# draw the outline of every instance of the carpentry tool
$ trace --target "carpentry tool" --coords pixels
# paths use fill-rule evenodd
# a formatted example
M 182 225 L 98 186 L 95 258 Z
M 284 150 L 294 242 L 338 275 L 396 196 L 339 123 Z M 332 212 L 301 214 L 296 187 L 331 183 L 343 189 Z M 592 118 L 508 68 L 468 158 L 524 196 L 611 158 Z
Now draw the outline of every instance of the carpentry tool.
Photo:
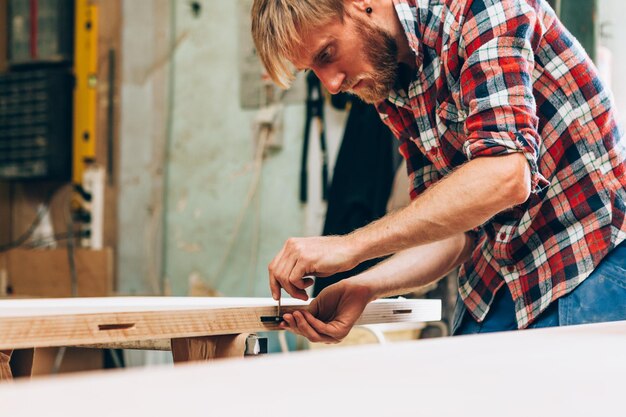
M 306 77 L 307 87 L 306 112 L 304 135 L 302 153 L 300 179 L 300 201 L 306 204 L 308 197 L 308 164 L 309 138 L 313 120 L 317 121 L 322 163 L 322 199 L 327 202 L 328 192 L 328 159 L 324 118 L 324 98 L 320 81 L 311 70 Z
M 83 174 L 88 165 L 95 161 L 96 151 L 96 122 L 98 85 L 97 81 L 98 59 L 98 6 L 87 0 L 77 0 L 75 8 L 74 72 L 75 78 L 74 103 L 73 162 L 72 176 L 74 184 L 79 185 L 83 183 Z
M 279 297 L 277 306 L 276 315 L 274 316 L 261 316 L 260 318 L 261 322 L 271 323 L 273 322 L 278 323 L 283 321 L 283 319 L 281 313 L 281 297 L 280 299 Z M 313 285 L 315 278 L 315 276 L 309 275 L 302 278 L 303 281 L 311 280 L 311 283 L 306 285 L 306 287 Z
M 282 321 L 283 321 L 281 314 L 281 297 L 280 299 L 279 297 L 276 311 L 276 315 L 274 316 L 262 316 L 260 317 L 260 321 L 264 323 L 278 323 Z

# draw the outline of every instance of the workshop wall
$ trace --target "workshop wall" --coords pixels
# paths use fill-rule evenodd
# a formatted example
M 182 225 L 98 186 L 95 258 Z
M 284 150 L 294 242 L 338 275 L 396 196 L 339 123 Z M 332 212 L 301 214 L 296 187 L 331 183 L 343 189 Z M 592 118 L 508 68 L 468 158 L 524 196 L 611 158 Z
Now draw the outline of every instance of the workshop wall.
M 181 40 L 173 58 L 175 67 L 169 170 L 166 217 L 165 275 L 170 282 L 173 294 L 187 294 L 190 281 L 200 280 L 226 295 L 269 295 L 267 280 L 267 265 L 288 236 L 301 234 L 302 217 L 297 197 L 298 174 L 303 110 L 302 106 L 286 107 L 284 121 L 284 145 L 282 150 L 264 160 L 256 193 L 250 192 L 254 179 L 254 150 L 252 132 L 253 111 L 242 111 L 239 104 L 239 72 L 238 67 L 239 37 L 238 2 L 201 1 L 201 10 L 194 12 L 188 2 L 176 2 L 176 38 Z M 236 239 L 232 240 L 241 217 L 241 227 Z
M 118 251 L 117 264 L 118 278 L 118 291 L 123 294 L 160 294 L 163 209 L 163 185 L 166 144 L 166 100 L 169 54 L 169 0 L 156 0 L 149 2 L 122 1 L 122 75 L 120 129 Z
M 199 287 L 207 286 L 229 296 L 268 296 L 267 265 L 289 235 L 302 235 L 303 212 L 297 199 L 300 150 L 304 110 L 302 105 L 287 106 L 284 115 L 284 144 L 282 150 L 264 159 L 257 192 L 249 196 L 255 173 L 252 122 L 256 111 L 242 111 L 239 102 L 238 41 L 238 2 L 199 1 L 187 2 L 156 0 L 150 3 L 129 1 L 123 3 L 124 29 L 123 37 L 124 65 L 121 167 L 119 289 L 125 293 L 158 293 L 162 288 L 174 295 L 201 294 Z M 237 230 L 238 218 L 242 226 Z
M 626 14 L 626 3 L 622 0 L 599 0 L 598 5 L 598 20 L 599 44 L 606 49 L 601 49 L 603 54 L 599 58 L 604 60 L 604 65 L 608 66 L 608 73 L 610 80 L 611 88 L 614 94 L 619 113 L 620 119 L 622 123 L 626 123 L 626 79 L 623 75 L 626 68 L 626 27 L 623 23 L 623 18 Z

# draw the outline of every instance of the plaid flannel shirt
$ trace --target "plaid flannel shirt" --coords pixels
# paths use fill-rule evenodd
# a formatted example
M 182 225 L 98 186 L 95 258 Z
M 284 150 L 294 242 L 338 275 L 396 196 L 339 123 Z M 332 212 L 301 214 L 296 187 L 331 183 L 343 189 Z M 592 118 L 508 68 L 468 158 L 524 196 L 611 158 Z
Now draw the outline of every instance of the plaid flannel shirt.
M 416 58 L 417 67 L 407 90 L 396 86 L 387 99 L 376 105 L 381 117 L 400 141 L 400 152 L 406 158 L 413 199 L 443 177 L 472 158 L 522 153 L 528 161 L 532 176 L 532 194 L 526 202 L 498 214 L 475 230 L 477 242 L 470 259 L 460 268 L 459 293 L 471 315 L 478 321 L 484 320 L 498 288 L 508 285 L 514 300 L 518 327 L 525 328 L 555 300 L 571 291 L 591 273 L 607 253 L 626 238 L 626 177 L 624 173 L 626 154 L 622 133 L 618 128 L 610 95 L 598 78 L 597 71 L 581 46 L 561 24 L 545 0 L 394 0 L 396 11 Z

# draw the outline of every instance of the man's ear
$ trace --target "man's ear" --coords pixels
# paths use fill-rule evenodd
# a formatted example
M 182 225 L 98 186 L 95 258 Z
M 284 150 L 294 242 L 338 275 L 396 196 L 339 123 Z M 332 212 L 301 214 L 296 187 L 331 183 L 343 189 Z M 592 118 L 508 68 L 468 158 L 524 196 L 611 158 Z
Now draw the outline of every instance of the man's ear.
M 346 7 L 352 9 L 350 10 L 365 13 L 367 8 L 373 7 L 372 5 L 373 1 L 371 0 L 347 0 L 345 3 Z

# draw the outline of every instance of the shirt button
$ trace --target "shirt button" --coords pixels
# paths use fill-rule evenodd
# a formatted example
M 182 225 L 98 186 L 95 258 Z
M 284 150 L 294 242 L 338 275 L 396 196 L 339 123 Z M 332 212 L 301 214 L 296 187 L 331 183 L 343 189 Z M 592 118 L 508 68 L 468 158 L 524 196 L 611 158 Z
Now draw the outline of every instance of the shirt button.
M 503 241 L 504 240 L 506 239 L 506 233 L 502 232 L 501 234 L 500 232 L 499 239 Z
M 510 274 L 511 273 L 515 271 L 515 267 L 511 265 L 509 266 L 507 266 L 507 270 Z
M 438 148 L 436 147 L 432 147 L 429 152 L 432 156 L 437 156 L 439 152 Z

